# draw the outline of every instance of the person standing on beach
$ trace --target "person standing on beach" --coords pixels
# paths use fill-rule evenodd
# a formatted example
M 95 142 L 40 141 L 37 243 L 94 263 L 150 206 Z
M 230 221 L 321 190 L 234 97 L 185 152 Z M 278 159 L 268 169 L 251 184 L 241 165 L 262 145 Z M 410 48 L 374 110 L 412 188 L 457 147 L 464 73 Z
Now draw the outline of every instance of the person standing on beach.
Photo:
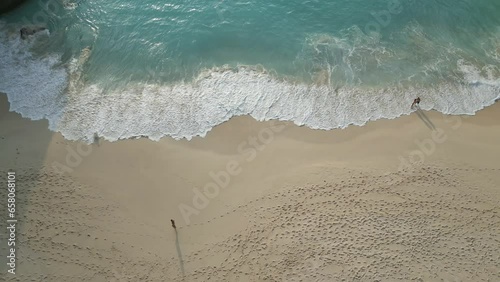
M 173 228 L 176 229 L 175 221 L 172 219 L 171 218 L 171 223 Z
M 418 97 L 415 99 L 414 100 L 411 106 L 412 110 L 415 105 L 419 105 L 420 101 L 420 98 Z

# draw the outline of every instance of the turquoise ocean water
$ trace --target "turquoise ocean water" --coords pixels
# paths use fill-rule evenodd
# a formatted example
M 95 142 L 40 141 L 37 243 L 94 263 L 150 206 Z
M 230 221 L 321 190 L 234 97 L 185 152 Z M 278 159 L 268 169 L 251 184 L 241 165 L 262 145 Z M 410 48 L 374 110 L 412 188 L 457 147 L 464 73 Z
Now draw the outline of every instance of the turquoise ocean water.
M 280 119 L 319 129 L 343 128 L 351 124 L 362 125 L 371 120 L 397 117 L 411 112 L 410 105 L 415 96 L 422 97 L 421 108 L 451 114 L 472 114 L 500 98 L 500 1 L 496 0 L 327 0 L 248 1 L 226 0 L 146 0 L 142 1 L 124 0 L 101 1 L 89 0 L 32 0 L 14 12 L 0 16 L 0 91 L 7 93 L 12 110 L 32 119 L 48 118 L 52 130 L 62 132 L 66 138 L 91 141 L 95 133 L 111 141 L 145 135 L 157 141 L 160 137 L 189 138 L 199 135 L 203 136 L 213 127 L 235 116 L 248 114 L 259 120 Z M 29 24 L 45 25 L 49 29 L 27 40 L 19 40 L 19 27 Z

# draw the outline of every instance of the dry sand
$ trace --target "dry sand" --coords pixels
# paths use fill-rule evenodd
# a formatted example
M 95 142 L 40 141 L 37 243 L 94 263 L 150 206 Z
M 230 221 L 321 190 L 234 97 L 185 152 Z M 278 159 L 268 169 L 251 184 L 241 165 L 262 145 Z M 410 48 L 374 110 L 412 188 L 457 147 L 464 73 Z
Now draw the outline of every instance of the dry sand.
M 2 231 L 0 269 L 8 281 L 500 281 L 500 103 L 492 106 L 469 118 L 449 117 L 431 112 L 372 122 L 363 127 L 350 127 L 343 130 L 317 131 L 287 123 L 257 122 L 248 117 L 239 117 L 217 127 L 204 138 L 177 141 L 165 138 L 158 142 L 141 139 L 110 143 L 101 140 L 89 147 L 65 140 L 60 134 L 48 131 L 47 121 L 31 121 L 9 112 L 5 96 L 0 94 L 0 186 L 6 187 L 6 170 L 15 170 L 17 177 L 17 257 L 16 276 L 6 273 L 5 253 L 7 232 Z M 213 198 L 199 203 L 207 206 L 193 210 L 194 187 L 201 191 L 209 184 Z M 228 185 L 216 193 L 210 173 L 231 172 Z M 6 222 L 6 200 L 1 200 L 1 228 Z M 421 162 L 401 168 L 401 159 L 410 157 Z M 192 212 L 188 225 L 180 211 L 180 206 Z M 257 136 L 257 149 L 251 149 L 252 138 Z M 170 219 L 176 220 L 177 230 L 171 228 Z M 0 197 L 6 199 L 6 189 L 1 188 Z M 416 144 L 427 139 L 423 150 Z M 259 134 L 266 139 L 266 145 L 258 139 Z

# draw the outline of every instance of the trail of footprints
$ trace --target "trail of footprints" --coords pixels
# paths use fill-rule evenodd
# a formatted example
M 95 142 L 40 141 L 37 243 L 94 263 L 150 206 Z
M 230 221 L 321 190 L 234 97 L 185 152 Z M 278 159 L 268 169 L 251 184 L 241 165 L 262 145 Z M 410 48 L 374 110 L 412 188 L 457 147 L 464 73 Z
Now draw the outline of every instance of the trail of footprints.
M 116 214 L 117 205 L 102 197 L 96 188 L 83 185 L 66 176 L 56 175 L 47 170 L 34 171 L 29 169 L 17 172 L 18 194 L 20 225 L 18 240 L 22 246 L 19 253 L 24 259 L 19 266 L 19 272 L 14 281 L 395 281 L 500 281 L 500 223 L 499 194 L 480 194 L 464 173 L 473 172 L 486 177 L 498 173 L 500 169 L 468 168 L 457 169 L 427 166 L 408 171 L 374 175 L 358 170 L 340 169 L 331 173 L 342 175 L 339 181 L 306 187 L 285 187 L 279 192 L 263 196 L 218 215 L 199 226 L 225 220 L 228 215 L 237 212 L 248 220 L 249 226 L 241 232 L 183 255 L 186 274 L 180 273 L 178 257 L 163 257 L 159 254 L 143 252 L 138 256 L 131 256 L 127 250 L 141 247 L 108 240 L 106 234 L 112 233 L 119 236 L 138 235 L 138 230 L 116 230 L 108 226 L 129 220 Z M 71 238 L 88 237 L 88 244 L 78 246 Z M 189 232 L 190 226 L 178 226 L 180 232 Z M 92 206 L 84 205 L 83 196 Z M 6 197 L 2 188 L 1 197 Z M 2 212 L 2 223 L 6 219 Z
M 479 194 L 473 189 L 462 172 L 495 173 L 500 169 L 478 169 L 470 168 L 456 169 L 426 166 L 412 171 L 391 173 L 383 175 L 372 175 L 346 170 L 351 175 L 350 179 L 318 186 L 288 188 L 274 195 L 267 195 L 254 200 L 252 204 L 243 205 L 209 221 L 222 220 L 225 215 L 235 211 L 245 211 L 251 224 L 244 233 L 236 234 L 217 244 L 199 251 L 189 260 L 209 262 L 221 254 L 225 257 L 224 261 L 196 269 L 186 277 L 176 276 L 174 281 L 206 281 L 207 277 L 214 281 L 446 281 L 492 281 L 500 279 L 500 222 L 499 195 Z

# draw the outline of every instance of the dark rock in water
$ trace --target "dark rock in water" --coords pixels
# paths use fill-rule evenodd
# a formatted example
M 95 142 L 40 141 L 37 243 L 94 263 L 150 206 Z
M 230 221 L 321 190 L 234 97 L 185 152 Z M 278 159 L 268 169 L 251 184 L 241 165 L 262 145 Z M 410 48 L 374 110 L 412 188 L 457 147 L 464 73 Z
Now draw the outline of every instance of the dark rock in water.
M 24 27 L 20 29 L 20 35 L 22 39 L 26 39 L 27 37 L 36 33 L 40 31 L 42 31 L 46 29 L 45 27 L 39 26 L 33 26 L 31 27 Z
M 22 3 L 26 1 L 24 0 L 0 0 L 0 14 L 8 12 L 15 8 Z

